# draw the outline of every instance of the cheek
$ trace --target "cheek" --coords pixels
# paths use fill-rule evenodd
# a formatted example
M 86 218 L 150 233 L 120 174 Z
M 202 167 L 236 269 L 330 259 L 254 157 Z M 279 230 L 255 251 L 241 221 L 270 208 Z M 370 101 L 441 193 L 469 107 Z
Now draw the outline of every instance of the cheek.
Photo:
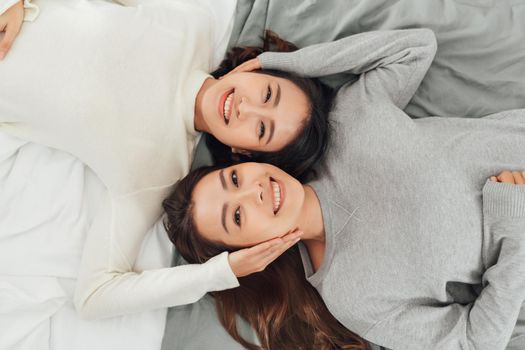
M 228 129 L 221 132 L 221 136 L 222 140 L 219 138 L 222 142 L 228 145 L 239 148 L 249 150 L 255 149 L 256 141 L 254 137 L 252 137 L 251 128 L 247 125 L 238 125 L 240 126 Z
M 291 220 L 287 220 L 287 218 L 281 217 L 276 217 L 272 220 L 267 219 L 257 225 L 254 225 L 252 229 L 246 236 L 247 240 L 252 244 L 256 244 L 273 239 L 274 238 L 281 237 L 290 231 L 293 227 Z

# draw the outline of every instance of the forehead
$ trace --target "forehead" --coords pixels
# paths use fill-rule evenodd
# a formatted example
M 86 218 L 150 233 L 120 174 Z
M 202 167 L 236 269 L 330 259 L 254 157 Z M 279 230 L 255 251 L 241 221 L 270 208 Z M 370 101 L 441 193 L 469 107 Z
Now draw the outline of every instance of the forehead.
M 273 80 L 273 94 L 277 93 L 276 89 L 279 85 L 280 95 L 279 103 L 274 110 L 274 115 L 276 127 L 276 140 L 281 140 L 281 146 L 285 146 L 290 140 L 290 139 L 295 137 L 305 123 L 310 111 L 310 102 L 304 92 L 294 83 L 287 79 L 278 77 L 271 76 L 270 80 Z
M 216 170 L 205 176 L 198 182 L 193 192 L 192 199 L 194 204 L 193 207 L 193 214 L 196 227 L 198 231 L 204 234 L 207 238 L 211 239 L 215 238 L 210 236 L 210 233 L 217 233 L 215 236 L 224 231 L 221 224 L 221 213 L 222 207 L 225 201 L 224 198 L 226 194 L 221 184 L 219 177 L 219 170 Z

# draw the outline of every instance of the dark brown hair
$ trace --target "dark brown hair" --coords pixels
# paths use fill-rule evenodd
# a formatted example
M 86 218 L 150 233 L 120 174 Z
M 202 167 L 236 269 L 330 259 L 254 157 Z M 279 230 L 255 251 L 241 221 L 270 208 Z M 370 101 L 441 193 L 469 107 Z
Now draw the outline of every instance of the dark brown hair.
M 276 152 L 265 152 L 251 151 L 249 156 L 231 152 L 231 147 L 223 144 L 211 134 L 206 134 L 206 142 L 216 164 L 225 166 L 244 161 L 253 161 L 272 164 L 282 169 L 303 182 L 315 175 L 311 170 L 327 149 L 329 134 L 329 124 L 328 115 L 332 106 L 334 95 L 333 90 L 314 78 L 304 78 L 292 73 L 276 70 L 263 69 L 254 72 L 275 76 L 289 80 L 305 94 L 309 102 L 309 115 L 295 139 L 282 149 Z M 217 78 L 229 72 L 242 63 L 257 56 L 266 51 L 272 51 L 287 52 L 294 51 L 298 48 L 291 43 L 280 38 L 274 33 L 267 30 L 262 47 L 249 46 L 232 48 L 218 68 L 210 74 Z
M 297 245 L 280 256 L 262 272 L 239 278 L 240 287 L 211 293 L 215 300 L 220 321 L 231 336 L 247 349 L 284 350 L 292 349 L 309 350 L 333 350 L 337 349 L 358 350 L 369 349 L 368 343 L 341 325 L 330 313 L 316 290 L 306 281 Z M 180 254 L 190 263 L 202 263 L 226 250 L 231 251 L 236 249 L 205 240 L 197 231 L 193 216 L 194 203 L 192 197 L 193 189 L 203 177 L 220 167 L 203 167 L 193 171 L 178 183 L 174 191 L 163 203 L 167 216 L 164 224 L 170 239 Z M 237 314 L 246 320 L 256 332 L 261 343 L 262 348 L 247 341 L 239 334 L 236 321 Z

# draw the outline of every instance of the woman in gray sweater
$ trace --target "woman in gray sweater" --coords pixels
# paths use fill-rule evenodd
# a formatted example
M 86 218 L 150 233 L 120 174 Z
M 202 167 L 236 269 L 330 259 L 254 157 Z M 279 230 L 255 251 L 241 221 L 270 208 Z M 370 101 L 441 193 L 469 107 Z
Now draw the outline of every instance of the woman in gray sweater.
M 356 83 L 342 87 L 338 94 L 332 115 L 332 146 L 324 164 L 319 166 L 319 178 L 305 186 L 275 167 L 251 163 L 190 175 L 165 202 L 171 239 L 187 260 L 203 262 L 214 249 L 250 246 L 296 228 L 305 232 L 299 248 L 307 280 L 319 293 L 331 313 L 346 327 L 371 342 L 394 349 L 505 349 L 510 339 L 517 343 L 525 337 L 516 325 L 525 295 L 525 186 L 487 180 L 504 170 L 521 171 L 525 166 L 525 110 L 506 111 L 477 120 L 430 118 L 412 120 L 403 111 L 424 76 L 437 47 L 431 30 L 411 30 L 363 33 L 334 42 L 309 47 L 290 54 L 264 53 L 258 59 L 263 67 L 290 70 L 306 76 L 321 76 L 344 71 L 361 75 Z M 250 315 L 243 314 L 242 293 L 236 293 L 236 310 L 249 319 Z M 522 183 L 522 174 L 515 171 L 515 180 Z M 276 270 L 267 270 L 265 274 L 275 274 Z M 272 303 L 284 303 L 280 298 Z

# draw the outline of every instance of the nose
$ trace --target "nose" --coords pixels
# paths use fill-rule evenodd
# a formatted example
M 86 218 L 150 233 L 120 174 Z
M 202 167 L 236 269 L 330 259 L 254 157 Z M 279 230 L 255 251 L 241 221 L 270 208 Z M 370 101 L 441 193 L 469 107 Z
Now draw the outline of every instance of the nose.
M 252 183 L 240 189 L 239 193 L 240 200 L 244 200 L 251 201 L 258 205 L 262 205 L 265 200 L 264 192 L 264 188 L 262 182 L 257 180 Z
M 251 118 L 261 116 L 262 112 L 261 108 L 257 106 L 250 102 L 247 98 L 243 97 L 242 97 L 239 103 L 238 108 L 237 118 L 243 121 L 248 119 Z

